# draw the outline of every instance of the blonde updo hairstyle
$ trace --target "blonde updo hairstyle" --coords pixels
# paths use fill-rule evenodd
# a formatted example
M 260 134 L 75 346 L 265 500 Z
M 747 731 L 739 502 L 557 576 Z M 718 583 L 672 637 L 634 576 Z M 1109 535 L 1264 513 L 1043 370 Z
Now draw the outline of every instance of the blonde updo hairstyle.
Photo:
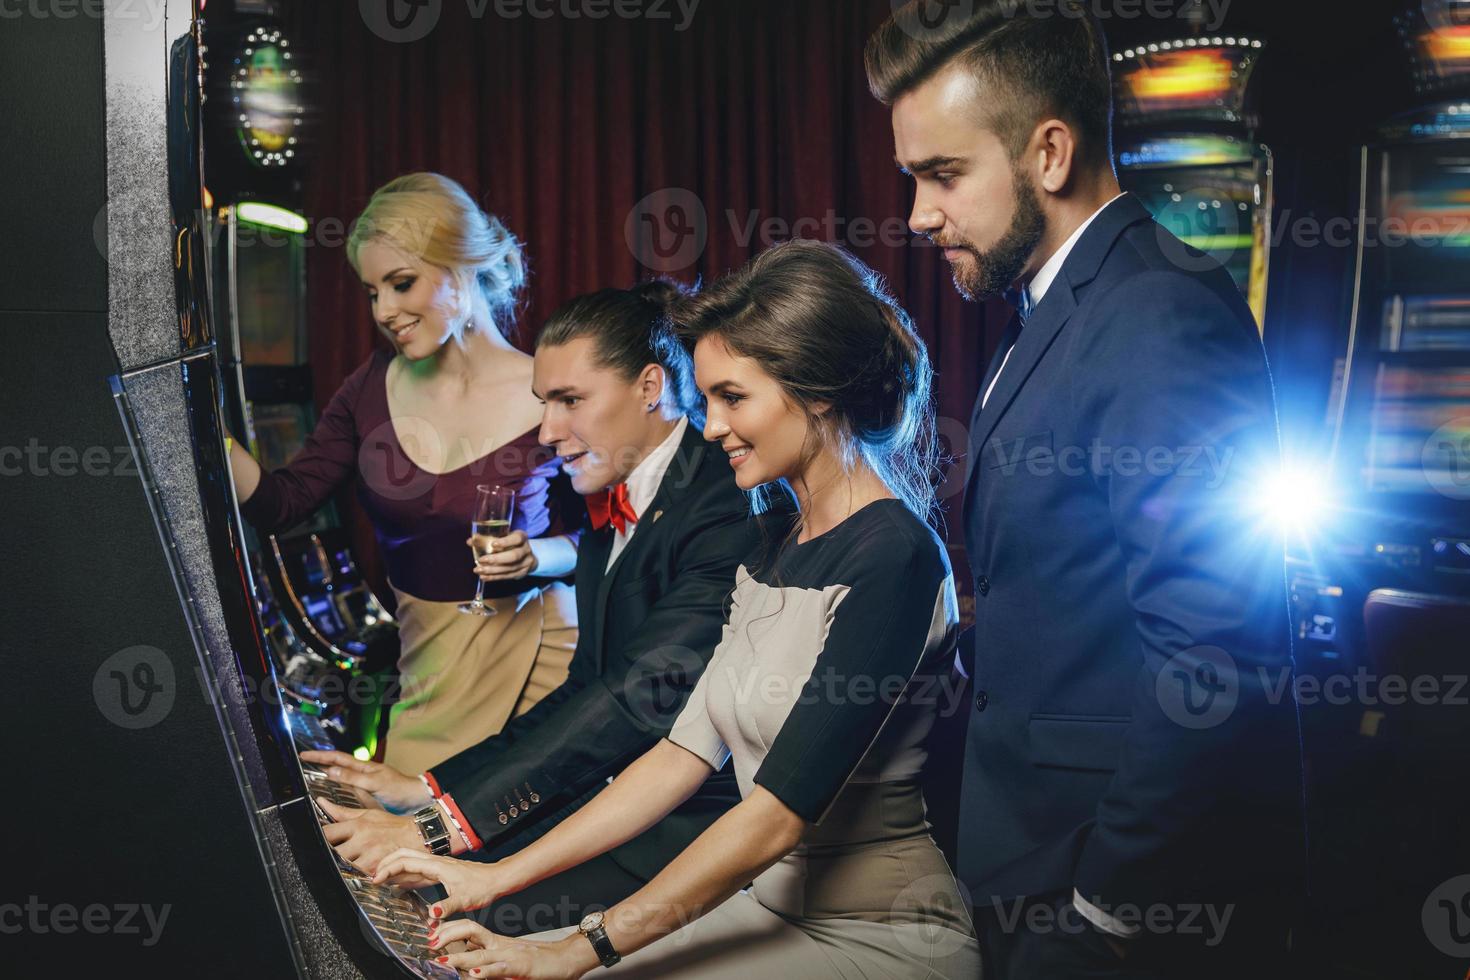
M 442 268 L 454 278 L 462 299 L 461 316 L 451 328 L 456 342 L 464 344 L 463 330 L 470 325 L 472 290 L 477 287 L 487 303 L 492 323 L 472 325 L 477 329 L 495 329 L 508 338 L 514 330 L 516 308 L 526 280 L 526 267 L 521 244 L 498 218 L 483 211 L 459 183 L 438 173 L 420 172 L 400 176 L 377 190 L 355 223 L 347 239 L 347 258 L 357 272 L 359 251 L 368 242 L 382 241 L 425 263 Z

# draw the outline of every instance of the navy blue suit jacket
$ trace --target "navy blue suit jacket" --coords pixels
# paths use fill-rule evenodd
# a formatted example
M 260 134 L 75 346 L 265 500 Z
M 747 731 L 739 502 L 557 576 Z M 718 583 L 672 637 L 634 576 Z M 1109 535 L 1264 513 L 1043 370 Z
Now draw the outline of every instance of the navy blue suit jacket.
M 1280 458 L 1273 390 L 1256 324 L 1226 271 L 1158 225 L 1136 198 L 1126 195 L 1107 206 L 1084 232 L 1022 331 L 987 404 L 973 417 L 964 521 L 976 596 L 976 626 L 963 653 L 973 679 L 960 824 L 959 873 L 977 903 L 1073 888 L 1104 908 L 1292 893 L 1301 887 L 1304 845 L 1299 732 L 1295 702 L 1281 532 L 1250 515 L 1251 493 Z M 987 386 L 1005 352 L 1000 350 L 986 375 Z

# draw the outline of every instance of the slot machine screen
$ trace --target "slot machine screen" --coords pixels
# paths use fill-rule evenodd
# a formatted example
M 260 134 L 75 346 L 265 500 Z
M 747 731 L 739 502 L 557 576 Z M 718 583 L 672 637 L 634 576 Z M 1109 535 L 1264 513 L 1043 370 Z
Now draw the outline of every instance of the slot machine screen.
M 1135 170 L 1127 175 L 1127 189 L 1138 197 L 1162 225 L 1186 243 L 1208 254 L 1225 266 L 1243 293 L 1250 295 L 1256 239 L 1256 210 L 1261 204 L 1262 192 L 1254 164 L 1203 169 L 1169 169 Z
M 1442 295 L 1392 296 L 1384 302 L 1381 350 L 1395 352 L 1470 352 L 1470 294 L 1458 295 Z
M 304 111 L 298 94 L 304 81 L 295 64 L 290 42 L 278 27 L 263 24 L 248 31 L 233 60 L 229 90 L 237 140 L 247 159 L 256 167 L 284 169 L 290 166 L 297 154 Z
M 1470 499 L 1470 474 L 1465 464 L 1470 458 L 1470 366 L 1440 367 L 1380 365 L 1375 385 L 1371 432 L 1367 452 L 1365 480 L 1370 491 L 1436 493 L 1455 499 Z
M 262 467 L 271 470 L 284 466 L 301 449 L 314 422 L 308 405 L 290 402 L 276 403 L 249 402 L 249 407 L 257 457 Z M 311 515 L 298 527 L 289 532 L 326 530 L 332 526 L 331 508 L 324 508 Z
M 1386 163 L 1382 206 L 1383 224 L 1376 238 L 1382 249 L 1389 288 L 1409 292 L 1443 293 L 1449 284 L 1465 284 L 1465 295 L 1470 296 L 1470 147 L 1457 147 L 1454 141 L 1439 141 L 1390 151 Z
M 305 279 L 304 236 L 239 220 L 236 228 L 235 259 L 237 278 L 236 288 L 241 358 L 248 367 L 293 366 L 306 364 L 304 319 Z
M 252 417 L 260 464 L 267 469 L 275 469 L 285 465 L 303 445 L 310 427 L 307 406 L 293 403 L 267 404 L 251 402 Z
M 1119 68 L 1116 111 L 1120 125 L 1126 128 L 1142 122 L 1155 123 L 1177 116 L 1199 119 L 1240 120 L 1245 112 L 1245 94 L 1260 42 L 1241 42 L 1241 46 L 1223 45 L 1203 46 L 1191 39 L 1159 47 L 1157 51 L 1140 49 L 1133 53 L 1130 66 Z
M 1400 19 L 1400 34 L 1410 57 L 1415 88 L 1422 94 L 1430 94 L 1463 87 L 1470 81 L 1470 0 L 1423 0 L 1418 9 L 1409 16 Z

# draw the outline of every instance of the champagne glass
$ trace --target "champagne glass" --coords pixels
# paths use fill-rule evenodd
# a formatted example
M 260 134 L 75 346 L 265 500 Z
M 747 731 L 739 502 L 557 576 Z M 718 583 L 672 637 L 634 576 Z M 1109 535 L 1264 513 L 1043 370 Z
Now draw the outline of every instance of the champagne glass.
M 471 524 L 471 546 L 476 560 L 493 552 L 495 539 L 510 535 L 514 511 L 515 493 L 513 489 L 497 485 L 478 485 L 476 489 L 476 498 Z M 461 603 L 457 608 L 459 612 L 472 615 L 491 616 L 496 614 L 494 607 L 486 605 L 483 598 L 484 580 L 479 578 L 475 597 L 472 602 Z

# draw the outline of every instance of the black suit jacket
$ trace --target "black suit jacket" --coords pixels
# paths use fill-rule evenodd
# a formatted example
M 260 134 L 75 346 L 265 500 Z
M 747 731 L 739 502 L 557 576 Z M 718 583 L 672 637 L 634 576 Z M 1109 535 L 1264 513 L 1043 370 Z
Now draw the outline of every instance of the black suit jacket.
M 791 512 L 787 501 L 756 518 L 724 455 L 706 444 L 692 420 L 655 496 L 614 565 L 605 570 L 613 539 L 611 526 L 581 536 L 576 572 L 579 636 L 566 682 L 502 731 L 433 768 L 432 775 L 469 819 L 488 851 L 509 844 L 524 846 L 592 797 L 615 775 L 667 734 L 722 635 L 725 600 L 733 589 L 737 567 L 768 540 L 784 535 Z M 648 880 L 741 798 L 729 766 L 651 830 L 611 852 L 611 856 L 632 873 Z
M 1304 842 L 1298 722 L 1294 701 L 1282 538 L 1249 511 L 1253 490 L 1279 460 L 1273 388 L 1255 323 L 1226 271 L 1157 225 L 1136 198 L 1126 195 L 1103 210 L 1081 237 L 1024 328 L 986 406 L 973 417 L 964 528 L 976 589 L 976 625 L 966 654 L 973 683 L 960 823 L 959 872 L 978 902 L 1074 888 L 1104 908 L 1297 892 L 1302 887 Z M 987 385 L 1005 352 L 1000 350 L 987 373 Z

